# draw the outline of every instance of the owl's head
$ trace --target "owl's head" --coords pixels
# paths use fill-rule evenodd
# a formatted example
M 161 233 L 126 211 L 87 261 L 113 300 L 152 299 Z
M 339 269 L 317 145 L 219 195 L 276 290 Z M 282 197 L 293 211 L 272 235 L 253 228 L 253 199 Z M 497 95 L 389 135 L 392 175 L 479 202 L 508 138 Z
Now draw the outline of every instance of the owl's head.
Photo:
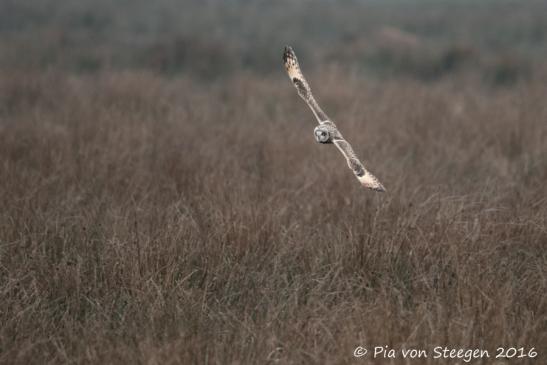
M 320 143 L 332 143 L 331 136 L 328 130 L 327 129 L 320 126 L 319 126 L 314 129 L 314 136 L 317 142 Z

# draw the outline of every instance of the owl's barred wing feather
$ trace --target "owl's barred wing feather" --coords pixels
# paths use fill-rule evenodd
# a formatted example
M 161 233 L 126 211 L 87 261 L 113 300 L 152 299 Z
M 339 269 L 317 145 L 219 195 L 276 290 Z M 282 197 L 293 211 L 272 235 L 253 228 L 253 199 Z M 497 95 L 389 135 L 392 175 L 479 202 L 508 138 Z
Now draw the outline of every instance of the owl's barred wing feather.
M 378 179 L 368 171 L 367 171 L 363 165 L 356 156 L 350 144 L 344 139 L 340 136 L 333 139 L 333 142 L 346 158 L 348 165 L 362 185 L 367 188 L 380 192 L 385 192 L 385 189 Z
M 312 111 L 319 123 L 323 123 L 329 119 L 328 117 L 319 106 L 315 99 L 307 82 L 303 75 L 295 54 L 291 47 L 287 46 L 286 45 L 283 56 L 284 65 L 289 77 L 293 83 L 302 99 L 306 102 Z

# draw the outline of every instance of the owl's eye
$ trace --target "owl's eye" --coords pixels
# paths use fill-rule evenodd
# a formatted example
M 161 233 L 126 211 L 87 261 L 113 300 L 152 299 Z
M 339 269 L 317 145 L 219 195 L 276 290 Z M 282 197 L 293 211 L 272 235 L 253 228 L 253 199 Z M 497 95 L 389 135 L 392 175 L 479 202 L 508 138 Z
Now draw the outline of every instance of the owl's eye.
M 322 132 L 321 134 L 322 136 L 326 136 L 326 132 Z

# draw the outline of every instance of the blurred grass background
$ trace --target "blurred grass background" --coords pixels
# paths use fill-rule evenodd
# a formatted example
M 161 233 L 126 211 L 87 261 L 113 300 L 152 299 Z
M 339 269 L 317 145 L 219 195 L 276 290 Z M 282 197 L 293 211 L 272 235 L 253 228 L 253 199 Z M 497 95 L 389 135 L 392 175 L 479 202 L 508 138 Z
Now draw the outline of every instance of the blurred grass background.
M 510 83 L 530 76 L 531 68 L 545 66 L 547 30 L 545 1 L 511 1 L 497 0 L 471 1 L 383 0 L 334 2 L 330 1 L 189 1 L 157 0 L 152 4 L 148 1 L 74 1 L 36 0 L 29 2 L 7 0 L 0 3 L 0 67 L 9 69 L 50 68 L 74 72 L 98 72 L 102 70 L 145 69 L 167 74 L 184 74 L 207 79 L 217 78 L 246 70 L 263 75 L 279 71 L 278 54 L 281 47 L 289 42 L 303 56 L 313 58 L 308 67 L 332 63 L 378 77 L 405 76 L 431 80 L 464 70 L 473 70 L 492 83 Z

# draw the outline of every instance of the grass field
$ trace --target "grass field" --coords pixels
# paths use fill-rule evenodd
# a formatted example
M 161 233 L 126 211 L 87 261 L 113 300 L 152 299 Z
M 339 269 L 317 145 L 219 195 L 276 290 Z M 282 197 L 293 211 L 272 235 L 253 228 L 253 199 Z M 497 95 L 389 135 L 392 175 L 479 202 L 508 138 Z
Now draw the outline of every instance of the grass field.
M 390 30 L 388 48 L 353 43 L 346 53 L 315 53 L 304 47 L 300 60 L 317 97 L 370 170 L 384 183 L 388 193 L 379 194 L 362 189 L 335 147 L 314 142 L 315 120 L 285 75 L 281 61 L 282 43 L 265 56 L 262 74 L 259 56 L 243 71 L 193 73 L 200 63 L 184 55 L 160 69 L 145 63 L 115 65 L 78 69 L 80 54 L 56 48 L 55 61 L 33 64 L 0 58 L 0 246 L 0 363 L 253 364 L 455 364 L 462 359 L 432 359 L 432 347 L 487 349 L 491 357 L 472 364 L 543 364 L 547 358 L 547 69 L 540 50 L 529 47 L 511 59 L 485 46 L 463 47 L 443 38 L 440 46 Z M 431 357 L 421 360 L 354 358 L 356 346 L 427 349 Z M 21 54 L 27 34 L 52 35 L 39 28 L 5 30 L 1 49 Z M 536 348 L 536 359 L 494 359 L 497 347 Z M 394 22 L 421 24 L 419 15 L 402 12 L 393 14 Z M 400 54 L 394 34 L 413 44 Z M 337 55 L 364 60 L 361 64 L 337 63 Z M 540 4 L 529 1 L 529 19 Z M 519 30 L 518 14 L 507 23 Z M 193 44 L 199 52 L 219 50 Z M 459 67 L 452 69 L 454 51 Z M 195 33 L 182 31 L 190 41 Z M 42 53 L 39 43 L 31 52 Z M 215 52 L 206 61 L 217 61 Z M 538 14 L 538 24 L 547 24 Z

